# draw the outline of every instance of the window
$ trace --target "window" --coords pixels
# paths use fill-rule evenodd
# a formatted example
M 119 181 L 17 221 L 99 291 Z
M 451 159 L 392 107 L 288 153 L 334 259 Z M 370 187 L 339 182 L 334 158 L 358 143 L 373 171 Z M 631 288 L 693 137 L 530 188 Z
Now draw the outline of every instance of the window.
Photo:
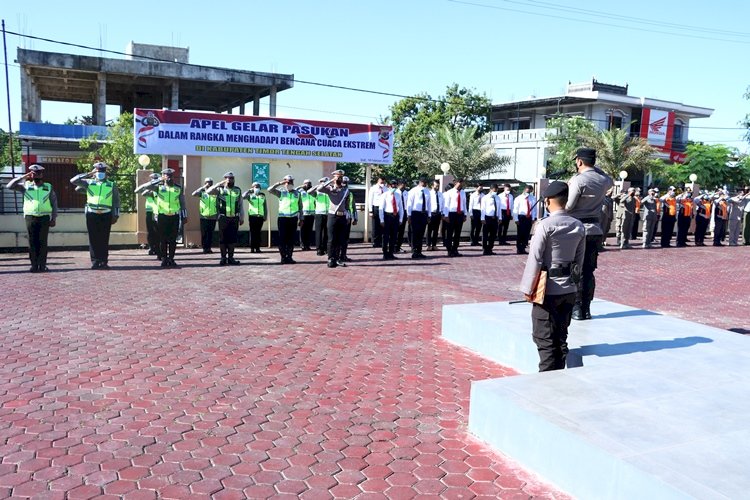
M 616 129 L 620 129 L 622 128 L 623 118 L 620 116 L 610 116 L 608 117 L 607 128 L 609 130 Z
M 512 124 L 512 130 L 527 130 L 531 128 L 530 125 L 530 119 L 525 119 L 527 120 L 521 120 L 513 121 Z
M 494 122 L 493 125 L 493 131 L 501 131 L 505 130 L 505 123 L 504 121 L 500 121 L 498 122 Z

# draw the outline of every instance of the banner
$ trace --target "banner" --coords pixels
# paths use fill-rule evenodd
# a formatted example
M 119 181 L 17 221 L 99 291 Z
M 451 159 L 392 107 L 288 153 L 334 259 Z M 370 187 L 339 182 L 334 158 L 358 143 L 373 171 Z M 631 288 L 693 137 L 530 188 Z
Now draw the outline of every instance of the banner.
M 671 151 L 672 147 L 672 140 L 674 128 L 674 113 L 672 112 L 647 108 L 643 108 L 641 120 L 641 131 L 640 136 L 646 139 L 649 144 L 664 151 Z
M 308 160 L 381 164 L 391 164 L 393 156 L 393 128 L 385 125 L 339 123 L 297 119 L 145 109 L 135 108 L 134 149 L 135 154 L 152 154 L 262 158 L 294 160 Z

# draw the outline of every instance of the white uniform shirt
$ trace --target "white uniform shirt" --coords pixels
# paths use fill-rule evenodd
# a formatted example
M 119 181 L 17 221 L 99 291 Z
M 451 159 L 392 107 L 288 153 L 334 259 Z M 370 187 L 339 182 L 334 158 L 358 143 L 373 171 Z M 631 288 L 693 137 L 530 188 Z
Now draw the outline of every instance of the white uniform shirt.
M 405 216 L 404 213 L 403 198 L 398 190 L 392 190 L 388 189 L 381 198 L 381 201 L 379 209 L 380 222 L 384 224 L 385 218 L 385 213 L 394 213 L 393 206 L 394 199 L 396 203 L 396 208 L 399 220 L 399 223 L 403 221 Z
M 505 219 L 511 219 L 512 215 L 514 200 L 512 193 L 508 193 L 504 192 L 497 194 L 500 201 L 500 209 L 502 213 L 503 211 L 502 218 Z
M 425 211 L 428 215 L 432 212 L 432 208 L 430 194 L 427 188 L 418 185 L 410 190 L 408 192 L 406 207 L 407 216 L 411 217 L 413 211 L 420 212 Z
M 481 201 L 481 220 L 484 221 L 486 217 L 496 217 L 498 212 L 500 211 L 500 200 L 496 193 L 491 192 L 483 197 Z
M 481 201 L 484 197 L 484 193 L 475 191 L 470 194 L 469 200 L 469 204 L 470 210 L 481 210 Z
M 430 197 L 430 204 L 432 213 L 439 212 L 442 216 L 442 211 L 444 204 L 444 197 L 442 191 L 436 191 L 433 189 L 429 189 Z
M 514 220 L 518 221 L 519 216 L 527 216 L 529 208 L 531 209 L 531 220 L 536 219 L 537 215 L 536 200 L 535 195 L 525 193 L 516 198 L 514 203 L 513 216 Z
M 369 195 L 370 199 L 370 205 L 374 207 L 379 207 L 382 200 L 382 197 L 385 191 L 388 189 L 387 186 L 378 184 L 372 185 L 370 189 Z
M 455 188 L 452 188 L 444 193 L 444 203 L 442 209 L 444 217 L 448 217 L 448 213 L 456 212 L 458 211 L 459 203 L 460 202 L 461 213 L 466 214 L 467 209 L 466 202 L 466 195 L 463 190 L 459 191 Z

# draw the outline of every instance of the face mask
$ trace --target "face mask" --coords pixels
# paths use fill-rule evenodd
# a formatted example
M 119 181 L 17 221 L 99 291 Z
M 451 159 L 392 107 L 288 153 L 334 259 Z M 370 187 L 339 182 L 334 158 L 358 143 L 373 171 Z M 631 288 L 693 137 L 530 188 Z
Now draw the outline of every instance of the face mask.
M 43 178 L 40 176 L 34 176 L 32 179 L 34 183 L 39 184 L 40 184 L 43 182 Z
M 106 173 L 104 172 L 97 172 L 96 175 L 96 179 L 102 181 L 106 179 Z
M 253 188 L 253 193 L 257 195 L 258 194 L 260 193 L 260 188 Z
M 341 186 L 342 184 L 342 180 L 337 178 L 335 182 L 337 186 Z
M 227 182 L 227 186 L 229 187 L 233 187 L 234 186 L 234 182 L 235 181 L 231 180 Z

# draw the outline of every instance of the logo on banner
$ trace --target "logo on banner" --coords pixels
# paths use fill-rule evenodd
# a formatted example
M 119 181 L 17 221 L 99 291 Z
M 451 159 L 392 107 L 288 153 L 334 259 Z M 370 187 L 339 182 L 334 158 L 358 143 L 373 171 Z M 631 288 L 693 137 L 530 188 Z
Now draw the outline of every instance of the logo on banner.
M 665 132 L 662 131 L 662 129 L 665 124 L 667 117 L 665 116 L 650 123 L 649 126 L 650 130 L 650 134 L 665 135 Z
M 382 156 L 384 158 L 388 158 L 390 155 L 390 134 L 391 128 L 381 127 L 378 141 L 379 147 L 383 149 Z
M 140 119 L 136 118 L 136 121 L 142 125 L 142 127 L 137 129 L 136 135 L 139 146 L 143 147 L 147 147 L 147 137 L 154 134 L 160 122 L 153 112 L 149 112 L 146 116 Z

